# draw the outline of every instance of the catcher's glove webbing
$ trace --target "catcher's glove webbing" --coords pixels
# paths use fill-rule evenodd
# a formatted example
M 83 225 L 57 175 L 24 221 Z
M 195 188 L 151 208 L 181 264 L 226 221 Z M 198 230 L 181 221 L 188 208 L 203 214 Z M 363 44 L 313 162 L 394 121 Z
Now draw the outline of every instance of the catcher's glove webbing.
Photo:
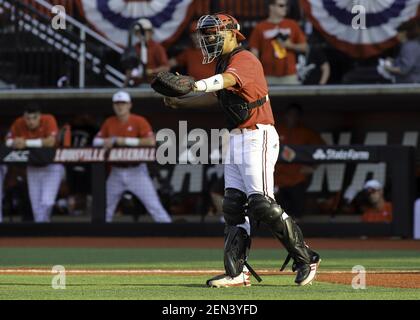
M 191 77 L 187 76 L 179 75 L 169 72 L 159 72 L 156 76 L 152 81 L 151 86 L 155 91 L 165 96 L 172 97 L 177 97 L 185 95 L 193 91 L 195 80 Z

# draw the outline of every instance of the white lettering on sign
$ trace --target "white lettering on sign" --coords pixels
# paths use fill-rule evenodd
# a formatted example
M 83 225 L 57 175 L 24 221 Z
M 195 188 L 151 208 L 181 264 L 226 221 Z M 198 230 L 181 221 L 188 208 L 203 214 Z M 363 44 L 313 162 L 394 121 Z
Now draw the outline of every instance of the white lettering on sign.
M 151 148 L 123 148 L 119 149 L 112 149 L 109 154 L 108 161 L 113 162 L 132 162 L 151 161 L 155 161 L 155 149 Z
M 106 149 L 85 148 L 87 149 L 57 149 L 55 155 L 54 162 L 100 162 L 105 160 L 105 155 Z

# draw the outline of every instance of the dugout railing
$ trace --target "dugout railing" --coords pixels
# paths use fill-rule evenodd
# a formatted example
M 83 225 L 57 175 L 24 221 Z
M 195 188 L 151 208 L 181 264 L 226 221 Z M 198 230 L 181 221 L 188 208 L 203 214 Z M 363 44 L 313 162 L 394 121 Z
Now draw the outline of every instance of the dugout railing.
M 167 224 L 143 223 L 105 223 L 106 171 L 107 166 L 112 163 L 124 163 L 155 162 L 154 148 L 114 149 L 110 151 L 95 148 L 73 149 L 45 149 L 15 150 L 0 146 L 0 163 L 4 165 L 42 165 L 52 163 L 74 164 L 78 163 L 90 164 L 92 171 L 92 204 L 93 210 L 90 222 L 79 223 L 44 223 L 38 224 L 25 222 L 7 223 L 0 224 L 0 236 L 220 236 L 224 233 L 222 223 L 194 222 Z M 413 206 L 415 194 L 415 149 L 411 147 L 393 146 L 355 146 L 283 146 L 278 161 L 288 163 L 303 163 L 313 165 L 341 163 L 351 164 L 370 163 L 386 163 L 389 180 L 392 185 L 391 197 L 393 205 L 393 219 L 391 223 L 335 222 L 304 222 L 300 223 L 302 229 L 307 236 L 326 237 L 342 236 L 346 237 L 365 236 L 391 236 L 408 238 L 412 237 L 413 213 Z M 269 236 L 269 231 L 262 226 L 254 230 L 254 234 L 261 236 Z M 287 147 L 287 157 L 283 156 Z

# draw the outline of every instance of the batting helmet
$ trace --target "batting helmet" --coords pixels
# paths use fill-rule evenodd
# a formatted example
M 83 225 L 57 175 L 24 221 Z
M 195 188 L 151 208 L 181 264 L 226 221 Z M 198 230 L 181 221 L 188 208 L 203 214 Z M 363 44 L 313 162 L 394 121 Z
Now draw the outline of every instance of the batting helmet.
M 222 54 L 225 36 L 225 31 L 233 31 L 238 42 L 245 40 L 244 35 L 240 31 L 240 26 L 237 20 L 233 17 L 224 13 L 218 13 L 220 14 L 202 16 L 197 23 L 197 28 L 200 44 L 204 59 L 203 60 L 203 64 L 207 64 L 213 62 L 216 58 Z

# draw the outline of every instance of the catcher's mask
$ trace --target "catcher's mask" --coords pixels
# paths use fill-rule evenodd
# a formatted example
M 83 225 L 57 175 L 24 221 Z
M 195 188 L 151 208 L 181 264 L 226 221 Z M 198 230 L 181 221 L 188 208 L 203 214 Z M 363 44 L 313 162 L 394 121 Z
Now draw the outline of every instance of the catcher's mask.
M 226 32 L 227 31 L 231 31 L 235 33 L 238 42 L 245 40 L 245 38 L 240 31 L 240 26 L 237 20 L 232 16 L 225 14 L 216 14 L 214 15 L 205 15 L 200 18 L 197 24 L 197 33 L 203 56 L 203 64 L 207 64 L 213 62 L 216 58 L 222 54 Z

